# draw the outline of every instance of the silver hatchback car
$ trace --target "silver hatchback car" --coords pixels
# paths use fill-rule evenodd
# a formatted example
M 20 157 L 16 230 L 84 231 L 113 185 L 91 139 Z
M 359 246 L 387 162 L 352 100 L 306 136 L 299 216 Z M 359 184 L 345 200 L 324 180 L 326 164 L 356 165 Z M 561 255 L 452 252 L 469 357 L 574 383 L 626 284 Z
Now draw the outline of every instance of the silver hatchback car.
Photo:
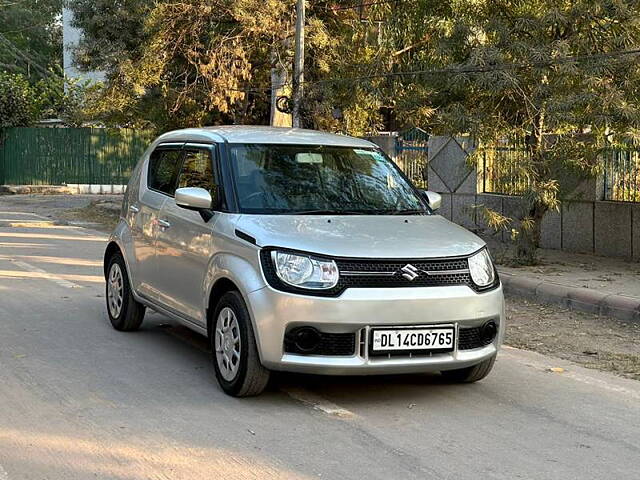
M 129 332 L 140 327 L 147 306 L 209 337 L 216 376 L 224 392 L 236 396 L 258 395 L 265 388 L 272 370 L 336 375 L 438 372 L 452 381 L 471 382 L 484 378 L 491 370 L 504 334 L 504 304 L 501 283 L 483 240 L 435 213 L 441 203 L 439 194 L 418 190 L 377 146 L 365 140 L 307 130 L 260 127 L 233 126 L 182 130 L 165 133 L 152 143 L 133 172 L 124 200 L 120 222 L 111 237 L 104 256 L 108 314 L 115 329 Z

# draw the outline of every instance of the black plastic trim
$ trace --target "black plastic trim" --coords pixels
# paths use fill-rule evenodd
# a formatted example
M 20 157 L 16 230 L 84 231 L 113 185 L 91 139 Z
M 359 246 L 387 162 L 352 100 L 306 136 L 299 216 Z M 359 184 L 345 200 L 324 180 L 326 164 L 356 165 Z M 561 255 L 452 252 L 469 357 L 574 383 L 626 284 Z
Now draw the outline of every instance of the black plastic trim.
M 254 245 L 258 244 L 257 243 L 257 240 L 253 237 L 237 229 L 235 231 L 235 235 L 239 238 L 248 242 Z
M 486 323 L 480 326 L 472 327 L 460 327 L 458 330 L 458 350 L 467 350 L 481 348 L 490 344 L 494 341 L 499 329 L 499 322 L 495 320 L 490 321 L 496 325 L 496 331 L 492 337 L 483 338 L 483 333 L 482 331 Z
M 318 343 L 314 348 L 307 350 L 302 350 L 297 347 L 295 343 L 295 335 L 298 330 L 310 327 L 303 326 L 294 328 L 285 334 L 283 347 L 285 352 L 300 355 L 333 356 L 351 356 L 355 355 L 356 347 L 356 333 L 352 332 L 346 333 L 329 333 L 316 330 L 319 339 Z

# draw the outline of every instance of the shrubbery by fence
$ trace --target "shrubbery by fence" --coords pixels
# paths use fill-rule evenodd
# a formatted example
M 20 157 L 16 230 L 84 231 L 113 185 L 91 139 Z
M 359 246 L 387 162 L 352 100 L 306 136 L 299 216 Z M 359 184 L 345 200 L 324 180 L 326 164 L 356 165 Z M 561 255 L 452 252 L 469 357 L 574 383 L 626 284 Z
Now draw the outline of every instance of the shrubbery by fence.
M 57 185 L 70 184 L 121 185 L 126 184 L 137 161 L 152 140 L 153 134 L 147 131 L 126 129 L 84 128 L 28 128 L 11 128 L 0 131 L 0 184 L 13 185 Z

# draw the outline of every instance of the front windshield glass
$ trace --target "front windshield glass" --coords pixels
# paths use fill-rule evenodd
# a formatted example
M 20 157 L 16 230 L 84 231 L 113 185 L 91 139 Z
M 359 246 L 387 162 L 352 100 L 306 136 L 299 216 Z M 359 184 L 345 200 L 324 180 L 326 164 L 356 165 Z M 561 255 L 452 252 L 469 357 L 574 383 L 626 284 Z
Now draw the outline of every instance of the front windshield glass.
M 397 168 L 381 153 L 374 149 L 326 146 L 243 144 L 231 146 L 231 162 L 240 208 L 243 213 L 278 214 L 429 214 L 428 209 L 412 187 L 400 174 Z

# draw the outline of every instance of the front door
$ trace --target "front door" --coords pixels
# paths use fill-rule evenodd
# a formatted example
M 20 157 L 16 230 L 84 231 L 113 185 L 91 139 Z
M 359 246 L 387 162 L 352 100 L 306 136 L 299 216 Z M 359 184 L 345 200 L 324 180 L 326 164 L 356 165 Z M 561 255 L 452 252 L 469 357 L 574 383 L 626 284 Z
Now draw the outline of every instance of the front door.
M 160 227 L 157 240 L 156 257 L 157 275 L 162 304 L 166 307 L 202 327 L 206 327 L 205 285 L 213 244 L 212 229 L 219 216 L 215 215 L 206 222 L 199 212 L 177 206 L 174 198 L 168 198 L 164 204 L 159 216 Z M 218 184 L 214 158 L 214 151 L 211 146 L 188 144 L 184 146 L 184 156 L 183 165 L 178 178 L 177 188 L 200 187 L 210 191 L 215 197 Z

